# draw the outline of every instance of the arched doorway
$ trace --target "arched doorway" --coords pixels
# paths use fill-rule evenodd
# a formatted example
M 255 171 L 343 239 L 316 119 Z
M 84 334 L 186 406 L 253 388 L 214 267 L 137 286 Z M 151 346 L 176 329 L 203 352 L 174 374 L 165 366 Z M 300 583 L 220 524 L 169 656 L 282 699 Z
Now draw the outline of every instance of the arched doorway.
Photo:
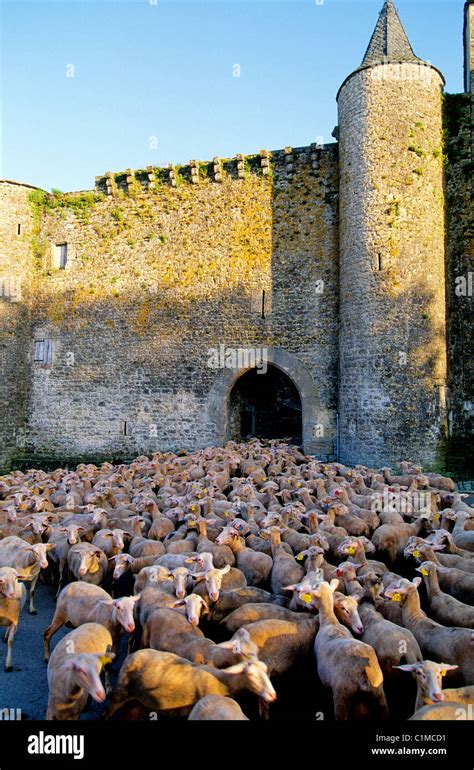
M 241 375 L 232 388 L 229 400 L 229 436 L 235 440 L 247 439 L 251 437 L 289 439 L 294 443 L 302 443 L 302 410 L 301 399 L 297 388 L 288 375 L 276 366 L 270 365 L 264 374 L 256 369 L 251 369 Z
M 294 354 L 277 347 L 266 347 L 268 366 L 275 367 L 287 376 L 297 389 L 302 409 L 302 437 L 305 454 L 316 454 L 322 458 L 329 460 L 335 458 L 336 436 L 335 428 L 336 420 L 335 412 L 321 405 L 318 389 L 305 363 Z M 207 397 L 205 429 L 209 432 L 206 441 L 223 445 L 230 437 L 230 397 L 235 385 L 250 369 L 244 367 L 240 369 L 223 368 L 216 375 Z M 322 424 L 324 428 L 324 434 L 319 430 Z

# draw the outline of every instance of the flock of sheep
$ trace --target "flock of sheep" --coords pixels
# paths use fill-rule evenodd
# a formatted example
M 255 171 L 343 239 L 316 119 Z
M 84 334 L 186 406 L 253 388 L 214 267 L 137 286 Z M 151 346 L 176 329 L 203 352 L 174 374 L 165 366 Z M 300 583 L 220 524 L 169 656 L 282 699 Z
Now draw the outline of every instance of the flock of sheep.
M 5 672 L 13 672 L 13 644 L 29 589 L 29 612 L 35 615 L 34 596 L 38 580 L 42 592 L 57 586 L 56 610 L 43 636 L 49 694 L 47 720 L 78 720 L 90 696 L 99 703 L 109 700 L 102 716 L 134 719 L 172 717 L 200 720 L 270 718 L 287 686 L 296 678 L 301 692 L 320 693 L 324 706 L 320 719 L 468 719 L 474 704 L 474 514 L 450 478 L 424 473 L 410 462 L 400 463 L 401 475 L 392 476 L 392 471 L 320 462 L 287 442 L 253 440 L 247 443 L 229 442 L 225 447 L 139 457 L 130 464 L 79 465 L 76 470 L 13 472 L 0 478 L 0 625 L 6 626 Z M 52 636 L 65 624 L 72 628 L 49 653 Z M 122 636 L 127 635 L 128 653 L 123 660 Z M 38 639 L 38 667 L 42 664 Z

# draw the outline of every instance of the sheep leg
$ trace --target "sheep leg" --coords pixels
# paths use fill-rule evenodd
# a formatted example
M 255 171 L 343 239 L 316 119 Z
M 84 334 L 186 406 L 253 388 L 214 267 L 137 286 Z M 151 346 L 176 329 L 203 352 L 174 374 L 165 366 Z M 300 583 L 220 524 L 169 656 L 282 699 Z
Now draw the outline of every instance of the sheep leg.
M 7 627 L 4 634 L 3 638 L 3 642 L 7 644 L 9 633 L 10 628 L 7 625 Z
M 36 586 L 40 573 L 38 573 L 35 578 L 31 581 L 30 586 L 30 593 L 29 610 L 29 614 L 34 615 L 38 614 L 34 606 L 34 597 Z
M 8 647 L 6 660 L 5 665 L 5 671 L 10 673 L 13 669 L 12 660 L 12 649 L 13 643 L 15 636 L 17 627 L 13 622 L 8 629 Z
M 44 658 L 45 662 L 49 662 L 50 650 L 50 642 L 52 637 L 56 632 L 60 628 L 64 625 L 68 618 L 61 612 L 61 608 L 57 608 L 52 620 L 51 624 L 47 627 L 43 635 L 44 643 Z

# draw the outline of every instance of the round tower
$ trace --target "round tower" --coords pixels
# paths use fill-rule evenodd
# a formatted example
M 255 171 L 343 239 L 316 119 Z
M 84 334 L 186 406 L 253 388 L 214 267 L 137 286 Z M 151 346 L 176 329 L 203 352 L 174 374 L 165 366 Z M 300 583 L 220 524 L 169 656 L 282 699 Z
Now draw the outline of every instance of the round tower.
M 344 81 L 338 93 L 340 172 L 340 343 L 339 442 L 341 462 L 383 466 L 405 458 L 433 467 L 440 462 L 445 426 L 446 365 L 442 97 L 444 78 L 438 70 L 415 56 L 392 1 L 388 0 L 384 5 L 361 66 Z

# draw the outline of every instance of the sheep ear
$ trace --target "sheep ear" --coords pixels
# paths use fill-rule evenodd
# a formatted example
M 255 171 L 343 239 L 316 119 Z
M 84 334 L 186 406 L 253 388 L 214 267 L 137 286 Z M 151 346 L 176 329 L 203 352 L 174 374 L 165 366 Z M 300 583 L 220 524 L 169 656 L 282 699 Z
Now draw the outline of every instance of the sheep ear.
M 335 579 L 332 579 L 329 585 L 331 592 L 334 593 L 338 587 L 340 582 L 339 579 L 333 578 Z
M 231 569 L 230 565 L 227 564 L 224 568 L 222 568 L 219 570 L 222 575 L 223 575 L 227 574 L 230 570 Z
M 420 577 L 415 577 L 414 579 L 413 577 L 412 583 L 416 588 L 419 586 L 422 581 L 422 578 Z
M 453 665 L 442 663 L 440 665 L 439 663 L 439 668 L 445 671 L 455 670 L 459 668 L 459 666 L 457 665 Z
M 137 594 L 132 597 L 134 602 L 135 603 L 136 603 L 140 600 L 141 596 L 141 593 L 140 593 L 138 594 Z
M 433 543 L 431 545 L 431 549 L 434 551 L 441 551 L 445 550 L 445 544 Z
M 183 606 L 185 603 L 184 599 L 182 599 L 174 602 L 173 603 L 171 606 L 173 608 L 180 607 L 178 606 Z
M 420 664 L 416 663 L 412 663 L 414 664 L 405 664 L 397 666 L 392 667 L 406 672 L 412 672 L 416 670 Z

